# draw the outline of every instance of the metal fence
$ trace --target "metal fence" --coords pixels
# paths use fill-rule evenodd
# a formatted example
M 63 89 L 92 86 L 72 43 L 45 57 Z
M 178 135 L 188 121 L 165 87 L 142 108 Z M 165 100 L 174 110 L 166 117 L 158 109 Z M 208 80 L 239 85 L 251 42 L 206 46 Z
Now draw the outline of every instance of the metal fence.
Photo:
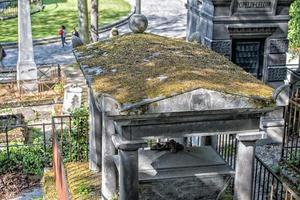
M 292 78 L 292 83 L 290 89 L 290 97 L 288 106 L 285 108 L 284 115 L 284 134 L 282 148 L 282 152 L 281 157 L 283 161 L 288 161 L 289 164 L 294 165 L 294 166 L 296 170 L 297 168 L 300 173 L 299 167 L 300 167 L 299 163 L 300 159 L 300 90 L 299 92 L 300 86 L 300 76 L 296 73 L 292 74 L 291 80 Z
M 53 116 L 52 121 L 52 138 L 53 158 L 53 168 L 55 180 L 56 189 L 58 196 L 58 198 L 63 200 L 65 199 L 69 199 L 69 192 L 66 175 L 64 167 L 63 160 L 61 152 L 59 145 L 57 132 L 56 127 L 55 119 Z
M 300 200 L 299 196 L 286 182 L 269 168 L 261 159 L 256 156 L 255 159 L 254 175 L 253 190 L 253 194 L 252 199 L 255 200 Z
M 224 134 L 220 135 L 217 135 L 216 149 L 217 151 L 227 164 L 233 168 L 231 169 L 235 169 L 236 161 L 237 147 L 237 143 L 236 134 Z
M 0 151 L 4 151 L 5 154 L 7 159 L 10 159 L 11 151 L 11 149 L 16 148 L 21 148 L 27 146 L 35 146 L 39 145 L 43 148 L 44 158 L 44 163 L 45 167 L 48 163 L 49 165 L 50 160 L 48 160 L 46 154 L 48 149 L 50 145 L 50 136 L 48 132 L 51 130 L 51 123 L 41 123 L 43 124 L 39 124 L 25 125 L 26 124 L 18 125 L 12 125 L 4 126 L 0 127 Z M 35 137 L 36 138 L 38 137 L 41 139 L 37 141 L 39 142 L 34 142 Z
M 8 19 L 15 18 L 18 16 L 18 0 L 0 0 L 0 20 L 4 20 Z M 41 0 L 30 0 L 31 15 L 32 14 L 33 14 L 42 10 L 43 10 L 43 1 Z
M 74 117 L 67 115 L 65 116 L 54 116 L 52 119 L 52 123 L 46 123 L 34 124 L 26 125 L 28 124 L 0 126 L 0 151 L 4 152 L 7 159 L 10 159 L 11 149 L 16 148 L 21 148 L 25 146 L 33 146 L 40 145 L 43 149 L 44 154 L 45 166 L 51 164 L 51 160 L 47 159 L 46 153 L 51 152 L 51 146 L 53 139 L 53 132 L 55 132 L 55 137 L 58 137 L 57 140 L 59 144 L 60 151 L 66 162 L 73 161 L 87 161 L 88 157 L 88 128 L 83 128 L 83 124 L 80 124 L 80 121 L 84 121 L 81 123 L 87 123 L 88 117 L 86 116 Z M 34 141 L 38 138 L 37 142 Z
M 1 91 L 6 91 L 7 95 L 1 97 L 0 105 L 2 106 L 10 103 L 11 102 L 16 102 L 20 101 L 24 102 L 28 101 L 29 102 L 36 102 L 49 100 L 58 99 L 62 96 L 63 92 L 63 84 L 64 80 L 61 71 L 61 66 L 58 64 L 45 64 L 38 66 L 37 71 L 38 76 L 37 80 L 27 80 L 17 81 L 17 72 L 15 68 L 9 67 L 4 70 L 0 70 L 0 87 Z M 37 85 L 38 92 L 35 91 L 31 92 L 27 89 L 28 85 L 30 88 L 33 84 Z

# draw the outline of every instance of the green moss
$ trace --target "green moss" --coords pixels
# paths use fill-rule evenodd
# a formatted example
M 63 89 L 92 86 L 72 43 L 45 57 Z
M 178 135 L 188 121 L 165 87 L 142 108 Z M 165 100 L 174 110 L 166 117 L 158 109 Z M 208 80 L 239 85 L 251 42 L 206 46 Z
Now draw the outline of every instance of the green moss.
M 72 197 L 72 199 L 91 200 L 96 200 L 100 199 L 101 187 L 101 177 L 99 173 L 89 171 L 88 163 L 79 162 L 75 162 L 73 163 L 67 163 L 65 166 L 66 173 L 70 192 Z
M 43 182 L 42 180 L 43 185 L 44 199 L 49 200 L 57 200 L 58 198 L 55 185 L 54 172 L 51 170 L 44 173 Z
M 163 96 L 164 97 L 182 93 L 201 88 L 249 97 L 261 102 L 261 105 L 269 104 L 272 100 L 272 93 L 273 89 L 267 86 L 222 56 L 202 46 L 180 40 L 172 39 L 151 34 L 128 34 L 87 46 L 76 49 L 87 58 L 80 59 L 81 64 L 87 65 L 91 67 L 100 66 L 105 72 L 96 78 L 92 86 L 93 90 L 102 93 L 106 93 L 112 95 L 121 103 L 131 103 L 138 102 L 144 99 Z

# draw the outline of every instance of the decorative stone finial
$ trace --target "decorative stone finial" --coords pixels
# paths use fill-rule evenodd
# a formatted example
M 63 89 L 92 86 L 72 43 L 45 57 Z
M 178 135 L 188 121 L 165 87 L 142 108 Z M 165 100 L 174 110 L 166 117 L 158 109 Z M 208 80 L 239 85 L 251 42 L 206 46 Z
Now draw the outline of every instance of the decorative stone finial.
M 110 32 L 110 36 L 109 37 L 111 38 L 119 35 L 119 30 L 115 27 L 113 27 Z
M 129 27 L 133 33 L 142 33 L 147 29 L 148 25 L 148 21 L 146 17 L 147 16 L 145 16 L 141 14 L 135 14 L 133 15 L 132 15 L 129 21 Z

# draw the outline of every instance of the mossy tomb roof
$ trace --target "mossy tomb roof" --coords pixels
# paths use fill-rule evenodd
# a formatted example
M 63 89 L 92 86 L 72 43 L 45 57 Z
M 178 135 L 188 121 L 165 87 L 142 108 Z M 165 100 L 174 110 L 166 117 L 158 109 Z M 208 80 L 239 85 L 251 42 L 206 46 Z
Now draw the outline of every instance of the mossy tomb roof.
M 79 61 L 82 65 L 86 65 L 90 67 L 99 67 L 104 71 L 94 79 L 92 86 L 93 92 L 111 94 L 115 99 L 121 103 L 136 103 L 148 99 L 159 97 L 167 97 L 201 88 L 254 98 L 262 100 L 264 105 L 272 102 L 272 95 L 273 89 L 263 83 L 224 57 L 198 44 L 191 43 L 181 40 L 168 38 L 151 34 L 127 34 L 106 40 L 87 46 L 79 47 L 76 52 L 81 55 Z

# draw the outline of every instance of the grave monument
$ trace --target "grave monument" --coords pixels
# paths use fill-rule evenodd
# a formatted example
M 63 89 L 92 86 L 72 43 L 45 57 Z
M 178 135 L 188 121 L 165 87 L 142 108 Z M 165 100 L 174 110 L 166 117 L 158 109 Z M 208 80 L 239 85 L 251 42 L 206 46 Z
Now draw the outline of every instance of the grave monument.
M 187 38 L 191 40 L 197 37 L 197 41 L 215 51 L 223 55 L 249 72 L 259 79 L 275 87 L 281 85 L 286 76 L 286 71 L 285 67 L 286 61 L 286 53 L 288 50 L 288 41 L 287 36 L 288 30 L 289 12 L 290 0 L 198 0 L 188 0 L 187 6 L 188 12 Z
M 18 86 L 21 91 L 37 91 L 38 88 L 37 83 L 37 67 L 34 60 L 33 46 L 32 37 L 31 23 L 30 0 L 18 0 L 18 43 L 19 47 L 17 67 L 17 76 Z
M 235 178 L 235 195 L 237 200 L 251 200 L 252 195 L 255 142 L 266 137 L 266 133 L 260 130 L 260 117 L 275 109 L 272 97 L 273 89 L 255 78 L 225 58 L 210 50 L 191 43 L 150 34 L 142 34 L 127 34 L 109 39 L 75 50 L 74 53 L 88 82 L 90 99 L 90 118 L 91 122 L 90 139 L 90 167 L 102 170 L 102 199 L 112 199 L 119 193 L 119 200 L 165 200 L 174 199 L 197 200 L 202 199 L 215 200 L 230 179 Z M 191 146 L 186 141 L 193 137 L 217 136 L 231 134 L 237 142 L 237 153 L 234 159 L 235 167 L 226 162 L 216 151 L 215 144 L 196 146 Z M 163 140 L 173 139 L 180 143 L 185 148 L 177 152 L 153 149 L 150 143 L 157 140 Z

